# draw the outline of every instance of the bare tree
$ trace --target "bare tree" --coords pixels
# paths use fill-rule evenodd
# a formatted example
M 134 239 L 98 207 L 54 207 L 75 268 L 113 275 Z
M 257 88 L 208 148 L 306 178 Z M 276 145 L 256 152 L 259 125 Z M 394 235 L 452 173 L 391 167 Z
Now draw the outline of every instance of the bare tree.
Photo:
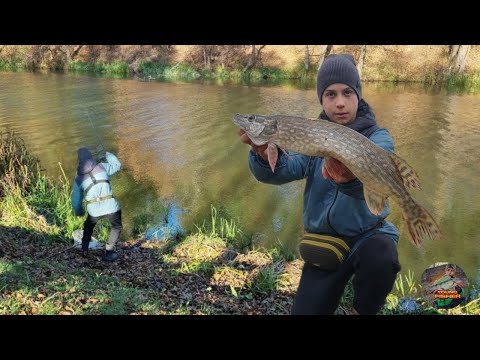
M 74 47 L 72 52 L 70 53 L 68 58 L 70 59 L 68 60 L 74 60 L 80 51 L 84 46 L 85 45 L 79 45 L 75 47 Z
M 195 68 L 198 69 L 202 68 L 207 69 L 208 67 L 213 68 L 217 66 L 220 66 L 225 69 L 233 69 L 239 65 L 247 62 L 247 55 L 245 51 L 246 47 L 245 45 L 195 45 L 190 48 L 185 59 L 190 64 Z
M 462 74 L 464 71 L 468 56 L 468 53 L 470 49 L 471 45 L 450 45 L 448 54 L 449 62 L 448 73 L 458 74 Z
M 203 48 L 203 52 L 204 68 L 205 70 L 209 70 L 211 68 L 212 58 L 212 46 L 206 45 L 204 45 Z
M 251 45 L 252 50 L 246 66 L 244 67 L 243 72 L 244 72 L 254 67 L 260 55 L 261 50 L 265 48 L 266 45 L 262 45 L 257 49 L 256 50 L 256 45 Z
M 305 68 L 308 73 L 310 66 L 310 55 L 309 46 L 307 45 L 305 45 L 305 61 L 304 59 L 305 64 Z
M 232 69 L 236 67 L 240 63 L 245 63 L 247 55 L 245 53 L 245 45 L 217 45 L 217 49 L 216 62 L 218 64 L 223 68 L 228 68 Z
M 101 45 L 86 45 L 85 54 L 85 61 L 90 63 L 94 63 L 98 60 L 99 60 L 101 53 Z
M 114 61 L 119 58 L 121 46 L 119 45 L 103 45 L 102 48 L 102 54 L 103 60 L 109 63 Z
M 357 63 L 357 67 L 360 79 L 361 77 L 364 64 L 367 52 L 367 45 L 362 45 L 361 48 L 359 59 Z
M 40 68 L 55 69 L 62 69 L 65 65 L 67 59 L 65 50 L 63 45 L 34 45 L 27 47 L 25 54 L 25 64 L 28 69 L 36 69 Z
M 333 49 L 333 45 L 323 45 L 323 57 L 321 54 L 319 60 L 318 68 L 319 70 L 324 61 L 327 56 L 331 53 Z

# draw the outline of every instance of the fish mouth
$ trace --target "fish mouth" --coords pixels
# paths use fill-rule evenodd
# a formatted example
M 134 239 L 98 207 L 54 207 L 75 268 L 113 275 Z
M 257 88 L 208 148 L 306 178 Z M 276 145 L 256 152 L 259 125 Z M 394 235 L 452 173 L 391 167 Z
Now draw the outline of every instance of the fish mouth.
M 243 119 L 248 118 L 248 115 L 237 113 L 233 115 L 233 118 L 236 119 Z
M 248 116 L 241 114 L 234 114 L 232 119 L 235 124 L 238 124 L 247 122 Z

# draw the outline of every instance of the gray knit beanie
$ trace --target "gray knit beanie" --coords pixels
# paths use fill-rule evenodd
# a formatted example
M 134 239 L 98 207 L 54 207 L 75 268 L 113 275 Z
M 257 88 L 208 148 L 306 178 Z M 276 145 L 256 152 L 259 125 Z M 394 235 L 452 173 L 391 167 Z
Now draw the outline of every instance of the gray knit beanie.
M 353 56 L 349 54 L 335 54 L 329 56 L 325 59 L 318 72 L 317 81 L 317 93 L 321 104 L 322 102 L 322 95 L 326 88 L 331 85 L 337 83 L 342 83 L 351 87 L 356 92 L 359 102 L 362 98 L 362 94 L 360 78 Z

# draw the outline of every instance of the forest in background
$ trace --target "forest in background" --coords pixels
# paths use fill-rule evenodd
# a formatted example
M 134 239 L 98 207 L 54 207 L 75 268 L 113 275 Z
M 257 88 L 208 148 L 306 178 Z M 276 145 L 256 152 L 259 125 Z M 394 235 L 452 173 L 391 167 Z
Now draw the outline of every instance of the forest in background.
M 226 79 L 245 78 L 268 80 L 314 78 L 317 70 L 327 55 L 334 53 L 351 53 L 355 58 L 363 81 L 390 81 L 401 82 L 406 81 L 423 82 L 432 84 L 454 82 L 466 85 L 480 85 L 480 47 L 469 45 L 0 45 L 0 70 L 30 70 L 81 71 L 114 74 L 126 76 L 133 75 L 154 79 L 162 77 L 171 78 L 222 78 Z

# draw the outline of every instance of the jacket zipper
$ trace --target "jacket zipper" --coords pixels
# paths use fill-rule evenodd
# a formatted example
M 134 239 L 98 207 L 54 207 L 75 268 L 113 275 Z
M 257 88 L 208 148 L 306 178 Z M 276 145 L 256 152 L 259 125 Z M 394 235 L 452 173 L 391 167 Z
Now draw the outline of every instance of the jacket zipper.
M 337 184 L 336 189 L 335 196 L 327 212 L 327 223 L 329 226 L 337 236 L 339 235 L 338 233 L 333 227 L 330 221 L 330 213 L 333 206 L 336 200 L 338 194 L 339 188 Z

